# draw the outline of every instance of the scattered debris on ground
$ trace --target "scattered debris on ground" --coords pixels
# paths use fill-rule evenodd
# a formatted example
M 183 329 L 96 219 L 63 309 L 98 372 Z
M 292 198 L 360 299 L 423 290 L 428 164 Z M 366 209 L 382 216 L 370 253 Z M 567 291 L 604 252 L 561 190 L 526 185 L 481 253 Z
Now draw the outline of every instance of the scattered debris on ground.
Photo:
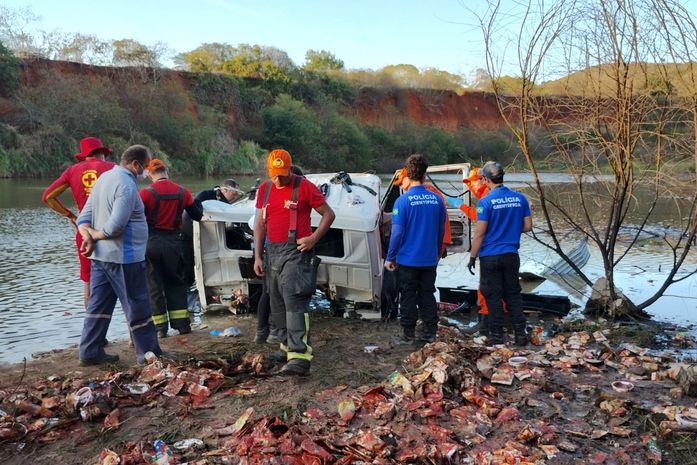
M 63 444 L 64 455 L 52 463 L 97 463 L 101 465 L 158 464 L 395 464 L 399 463 L 528 464 L 638 464 L 680 463 L 681 457 L 697 448 L 697 410 L 694 397 L 697 386 L 697 367 L 667 351 L 650 350 L 632 342 L 613 343 L 613 328 L 587 325 L 589 330 L 559 333 L 522 349 L 508 346 L 485 347 L 482 338 L 465 336 L 456 328 L 441 327 L 436 343 L 401 352 L 365 329 L 385 324 L 326 319 L 318 353 L 331 361 L 325 368 L 314 369 L 310 378 L 323 377 L 331 364 L 339 365 L 354 357 L 366 366 L 377 365 L 381 378 L 362 377 L 358 369 L 341 383 L 323 386 L 306 378 L 278 377 L 268 350 L 247 343 L 237 357 L 189 357 L 186 361 L 156 360 L 148 365 L 103 372 L 85 378 L 63 373 L 12 386 L 5 384 L 0 392 L 0 445 L 11 460 L 31 449 L 35 455 L 50 444 Z M 356 338 L 354 351 L 339 354 L 330 351 L 332 330 Z M 69 451 L 88 443 L 101 446 L 101 452 L 71 462 Z M 695 344 L 682 334 L 672 342 L 682 347 Z M 204 333 L 199 337 L 236 344 L 240 338 L 214 338 Z M 108 439 L 126 427 L 130 433 L 116 441 Z M 283 395 L 296 398 L 293 405 Z

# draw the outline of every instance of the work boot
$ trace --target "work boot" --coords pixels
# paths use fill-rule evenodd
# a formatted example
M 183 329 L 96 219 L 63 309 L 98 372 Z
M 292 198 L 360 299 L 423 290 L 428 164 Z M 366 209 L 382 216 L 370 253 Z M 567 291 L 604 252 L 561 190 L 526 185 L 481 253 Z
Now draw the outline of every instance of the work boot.
M 281 340 L 281 338 L 277 336 L 278 335 L 271 333 L 265 340 L 266 342 L 271 344 L 284 342 L 286 341 Z
M 309 375 L 310 371 L 310 362 L 306 360 L 302 359 L 291 359 L 279 370 L 279 374 L 284 375 L 301 376 L 305 376 Z
M 436 333 L 434 332 L 427 332 L 425 331 L 419 335 L 416 339 L 416 342 L 422 344 L 426 344 L 434 342 L 436 339 Z
M 392 344 L 398 346 L 409 345 L 413 345 L 416 340 L 415 335 L 415 331 L 416 330 L 413 328 L 403 330 L 403 335 L 392 339 Z
M 190 326 L 178 330 L 180 335 L 183 335 L 191 333 L 191 328 Z
M 258 344 L 263 344 L 267 342 L 267 337 L 269 336 L 262 334 L 257 334 L 254 339 L 254 342 Z
M 516 346 L 525 346 L 529 343 L 529 339 L 526 328 L 526 324 L 518 324 L 514 326 L 514 342 Z
M 488 314 L 478 314 L 478 331 L 481 336 L 489 337 L 489 323 Z
M 490 328 L 489 335 L 487 338 L 487 346 L 491 346 L 503 344 L 505 343 L 503 332 L 503 328 Z
M 106 364 L 115 363 L 119 361 L 119 356 L 117 355 L 104 354 L 102 357 L 96 358 L 80 359 L 79 363 L 81 367 L 82 366 L 89 366 L 102 365 Z
M 267 359 L 274 363 L 283 363 L 287 361 L 287 352 L 280 350 L 278 350 L 266 356 Z
M 415 337 L 401 336 L 400 336 L 393 338 L 392 343 L 392 344 L 396 346 L 413 345 L 416 341 Z

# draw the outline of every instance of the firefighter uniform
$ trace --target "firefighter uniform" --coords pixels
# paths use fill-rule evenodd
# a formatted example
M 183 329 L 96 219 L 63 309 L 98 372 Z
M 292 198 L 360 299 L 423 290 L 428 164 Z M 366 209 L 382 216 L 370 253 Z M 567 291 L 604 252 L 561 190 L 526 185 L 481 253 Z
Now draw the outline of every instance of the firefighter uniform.
M 265 243 L 264 266 L 261 267 L 262 254 L 259 247 L 255 251 L 255 272 L 261 268 L 268 287 L 272 316 L 287 362 L 280 370 L 280 374 L 308 375 L 313 354 L 310 339 L 309 301 L 316 288 L 316 274 L 319 261 L 312 248 L 301 251 L 306 242 L 305 238 L 318 239 L 328 230 L 334 218 L 334 213 L 326 204 L 324 197 L 316 186 L 306 179 L 291 173 L 292 160 L 288 151 L 277 149 L 270 152 L 267 162 L 269 176 L 272 180 L 261 185 L 257 194 L 255 234 L 257 245 Z M 314 208 L 322 217 L 317 231 L 313 232 L 310 223 L 310 214 Z M 282 178 L 287 182 L 274 183 Z
M 146 255 L 148 264 L 148 281 L 150 292 L 150 302 L 152 309 L 152 318 L 160 336 L 165 337 L 169 326 L 178 330 L 181 335 L 191 331 L 187 302 L 187 287 L 182 243 L 184 239 L 181 229 L 181 219 L 184 208 L 195 221 L 201 218 L 200 207 L 195 204 L 189 190 L 180 186 L 166 178 L 161 178 L 154 181 L 151 186 L 139 191 L 144 204 L 149 233 Z
M 62 192 L 70 188 L 79 213 L 83 208 L 98 177 L 115 166 L 113 162 L 91 157 L 92 152 L 99 150 L 110 154 L 112 149 L 106 148 L 98 138 L 88 137 L 81 141 L 82 152 L 74 156 L 79 161 L 65 170 L 43 193 L 42 200 L 47 206 L 63 216 L 75 221 L 77 216 L 58 199 Z M 80 266 L 80 279 L 87 283 L 90 279 L 90 270 L 91 264 L 90 260 L 79 253 L 82 242 L 82 236 L 77 230 L 75 238 Z

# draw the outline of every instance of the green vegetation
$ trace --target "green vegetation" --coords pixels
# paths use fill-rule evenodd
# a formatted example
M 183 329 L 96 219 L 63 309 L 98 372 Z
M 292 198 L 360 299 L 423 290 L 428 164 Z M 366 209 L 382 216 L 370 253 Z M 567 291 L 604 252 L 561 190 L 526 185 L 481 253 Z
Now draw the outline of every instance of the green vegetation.
M 447 91 L 463 93 L 465 78 L 437 69 L 420 69 L 408 64 L 390 65 L 378 70 L 346 70 L 343 61 L 326 50 L 308 50 L 303 64 L 297 66 L 282 49 L 252 44 L 207 43 L 173 58 L 180 74 L 159 69 L 168 50 L 162 43 L 148 45 L 129 39 L 107 41 L 80 33 L 43 32 L 35 37 L 23 32 L 36 18 L 29 9 L 13 10 L 0 5 L 0 99 L 0 177 L 53 175 L 71 163 L 80 138 L 97 134 L 118 153 L 132 143 L 148 144 L 178 172 L 207 175 L 241 172 L 263 172 L 265 152 L 278 146 L 288 149 L 299 164 L 312 171 L 344 169 L 390 171 L 400 166 L 410 153 L 424 153 L 433 164 L 470 161 L 476 164 L 493 158 L 517 167 L 523 162 L 514 136 L 506 130 L 485 130 L 463 127 L 455 131 L 415 123 L 402 114 L 403 102 L 383 108 L 387 121 L 365 125 L 357 118 L 358 106 L 380 105 L 402 97 L 395 89 L 415 89 L 423 100 L 443 101 Z M 590 78 L 604 76 L 600 68 L 592 68 L 558 81 L 540 84 L 539 94 L 583 92 L 586 87 L 596 85 Z M 656 98 L 668 99 L 686 90 L 685 84 L 673 79 L 663 64 L 644 84 Z M 523 84 L 522 79 L 504 76 L 492 80 L 485 70 L 476 70 L 470 89 L 496 90 L 505 95 L 518 94 Z M 564 137 L 531 126 L 529 141 L 537 158 L 550 160 L 549 168 L 555 168 L 555 159 L 547 157 Z M 77 68 L 40 62 L 36 58 L 73 61 L 107 68 Z M 20 80 L 23 60 L 30 77 L 23 86 Z M 568 138 L 562 142 L 571 146 L 578 141 Z M 663 127 L 679 133 L 683 127 Z
M 19 62 L 8 48 L 7 49 L 1 41 L 0 43 L 0 97 L 11 97 L 19 86 Z
M 415 152 L 427 154 L 434 163 L 460 162 L 469 151 L 487 159 L 498 154 L 485 152 L 509 146 L 511 142 L 472 131 L 453 134 L 434 127 L 421 127 L 395 114 L 396 125 L 390 129 L 374 126 L 362 126 L 355 117 L 356 89 L 346 81 L 315 70 L 299 69 L 282 77 L 275 73 L 249 77 L 205 72 L 179 75 L 172 73 L 154 73 L 148 68 L 132 67 L 100 72 L 75 74 L 63 71 L 60 67 L 36 64 L 32 86 L 20 86 L 11 98 L 16 110 L 3 119 L 0 134 L 0 177 L 51 176 L 72 163 L 79 139 L 88 135 L 98 135 L 118 153 L 133 142 L 151 146 L 157 155 L 171 163 L 174 171 L 207 175 L 230 173 L 255 173 L 263 171 L 265 155 L 269 149 L 282 146 L 291 152 L 298 164 L 312 171 L 343 169 L 360 171 L 372 169 L 391 170 L 399 166 L 408 155 Z M 268 70 L 274 68 L 268 63 L 268 67 L 244 65 L 246 70 Z
M 36 19 L 29 9 L 15 11 L 0 6 L 0 37 L 9 47 L 0 46 L 0 81 L 11 110 L 2 114 L 0 130 L 0 177 L 53 175 L 73 162 L 79 139 L 88 135 L 99 135 L 117 154 L 130 144 L 143 142 L 171 164 L 174 171 L 204 175 L 263 172 L 265 155 L 273 147 L 287 148 L 299 164 L 310 170 L 393 170 L 411 153 L 422 152 L 435 163 L 458 162 L 470 151 L 467 134 L 453 134 L 434 127 L 420 127 L 395 112 L 393 127 L 362 126 L 356 116 L 358 88 L 370 84 L 378 93 L 393 92 L 395 88 L 461 89 L 462 77 L 432 69 L 420 70 L 410 65 L 396 65 L 377 70 L 346 71 L 342 60 L 325 50 L 309 50 L 301 67 L 295 64 L 282 49 L 252 44 L 207 43 L 175 57 L 175 65 L 186 73 L 163 72 L 159 69 L 166 47 L 162 44 L 146 45 L 130 39 L 106 41 L 83 34 L 43 33 L 41 40 L 24 33 L 25 26 Z M 42 62 L 36 58 L 76 61 L 110 68 L 85 68 L 79 71 L 61 65 Z M 19 76 L 22 60 L 31 72 L 31 79 L 21 86 Z

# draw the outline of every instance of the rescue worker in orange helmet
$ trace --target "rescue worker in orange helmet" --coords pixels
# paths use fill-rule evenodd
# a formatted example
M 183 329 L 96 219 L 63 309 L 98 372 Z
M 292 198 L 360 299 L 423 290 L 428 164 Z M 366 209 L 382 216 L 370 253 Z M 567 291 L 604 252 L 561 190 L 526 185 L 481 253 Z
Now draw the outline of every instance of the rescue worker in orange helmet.
M 200 221 L 203 212 L 199 202 L 194 202 L 191 191 L 169 180 L 169 171 L 160 159 L 152 159 L 147 167 L 148 174 L 152 180 L 151 186 L 140 190 L 140 196 L 143 202 L 149 231 L 146 255 L 148 267 L 148 279 L 153 322 L 160 337 L 166 337 L 169 326 L 178 330 L 181 335 L 191 331 L 187 302 L 187 287 L 182 243 L 185 239 L 181 230 L 182 214 L 184 209 L 194 221 Z
M 93 137 L 85 137 L 80 142 L 81 152 L 73 156 L 79 161 L 68 168 L 52 183 L 47 187 L 42 196 L 42 202 L 61 215 L 67 217 L 76 230 L 75 238 L 80 266 L 80 279 L 84 282 L 83 303 L 86 309 L 90 291 L 89 282 L 90 278 L 91 260 L 79 253 L 82 242 L 82 235 L 77 231 L 76 220 L 77 216 L 69 209 L 63 205 L 58 198 L 64 191 L 70 188 L 79 213 L 83 208 L 90 194 L 93 185 L 101 174 L 113 168 L 115 163 L 105 160 L 106 156 L 112 153 L 112 149 L 105 146 L 99 138 Z

